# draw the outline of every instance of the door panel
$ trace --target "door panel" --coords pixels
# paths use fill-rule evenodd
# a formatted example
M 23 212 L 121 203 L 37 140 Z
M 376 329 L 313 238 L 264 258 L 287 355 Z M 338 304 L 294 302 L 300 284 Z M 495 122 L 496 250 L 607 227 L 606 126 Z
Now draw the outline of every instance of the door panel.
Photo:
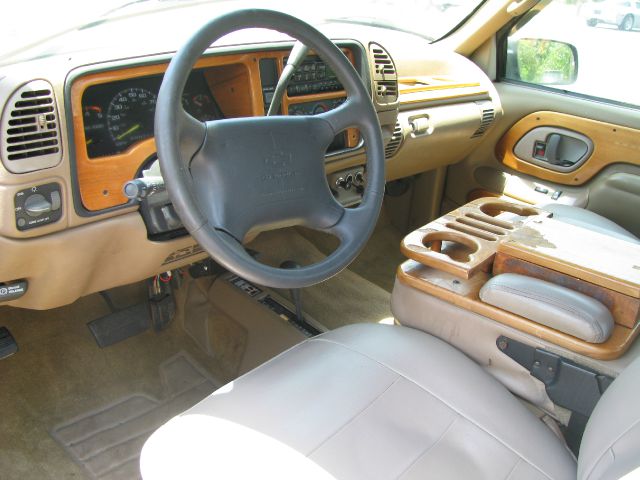
M 472 191 L 482 189 L 516 198 L 531 203 L 557 202 L 585 207 L 609 218 L 635 234 L 640 234 L 640 198 L 638 182 L 640 174 L 640 117 L 638 110 L 621 106 L 514 83 L 500 82 L 495 85 L 501 99 L 504 113 L 493 130 L 489 132 L 482 144 L 462 162 L 449 167 L 443 209 L 464 204 Z M 549 126 L 570 130 L 587 136 L 594 144 L 593 152 L 585 162 L 572 172 L 560 172 L 527 162 L 513 154 L 518 141 L 533 129 L 541 126 Z M 551 197 L 558 191 L 563 193 L 555 200 Z
M 640 196 L 640 167 L 635 169 L 629 168 L 624 173 L 620 171 L 601 176 L 591 185 L 588 203 L 588 209 L 607 217 L 625 228 L 635 235 L 640 237 Z
M 496 156 L 502 163 L 516 171 L 534 176 L 538 178 L 566 185 L 581 185 L 592 179 L 596 174 L 609 165 L 617 163 L 626 163 L 640 165 L 639 145 L 640 137 L 640 130 L 561 113 L 546 111 L 539 111 L 530 114 L 520 120 L 507 131 L 499 142 L 496 149 Z M 531 163 L 515 154 L 517 144 L 535 128 L 549 128 L 566 129 L 585 136 L 593 142 L 593 150 L 591 154 L 578 168 L 572 171 L 560 171 L 544 166 Z

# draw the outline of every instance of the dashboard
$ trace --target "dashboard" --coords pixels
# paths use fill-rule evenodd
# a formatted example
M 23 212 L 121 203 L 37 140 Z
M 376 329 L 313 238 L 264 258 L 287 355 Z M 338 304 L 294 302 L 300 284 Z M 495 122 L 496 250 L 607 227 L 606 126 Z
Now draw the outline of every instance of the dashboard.
M 133 204 L 122 192 L 123 185 L 138 175 L 143 167 L 155 157 L 155 145 L 153 135 L 155 105 L 163 74 L 169 64 L 164 62 L 121 69 L 95 70 L 74 78 L 70 89 L 77 182 L 78 212 L 83 215 L 90 215 L 116 208 L 125 208 Z M 216 56 L 203 57 L 190 76 L 183 93 L 183 105 L 186 111 L 201 121 L 264 115 L 270 104 L 277 81 L 288 56 L 287 48 Z M 287 115 L 316 114 L 338 106 L 346 98 L 344 90 L 331 70 L 316 56 L 310 55 L 300 66 L 283 98 L 280 113 Z M 330 154 L 347 153 L 356 149 L 359 143 L 359 134 L 351 129 L 338 135 L 329 150 Z M 361 69 L 366 67 L 364 54 L 354 46 L 345 45 L 343 49 L 346 56 Z
M 185 233 L 158 238 L 151 235 L 144 219 L 144 205 L 125 196 L 122 186 L 141 175 L 157 160 L 153 120 L 158 91 L 172 54 L 158 52 L 156 44 L 135 44 L 137 54 L 123 50 L 91 51 L 65 56 L 44 57 L 20 64 L 0 68 L 0 242 L 4 260 L 0 265 L 0 285 L 25 280 L 27 293 L 7 303 L 26 308 L 46 309 L 70 303 L 82 295 L 133 282 L 204 258 L 207 254 Z M 489 78 L 467 58 L 432 47 L 427 41 L 405 33 L 335 24 L 330 34 L 354 66 L 371 93 L 385 142 L 386 178 L 392 180 L 435 169 L 463 160 L 478 144 L 495 117 L 501 114 L 500 100 Z M 184 110 L 201 121 L 265 115 L 293 42 L 266 32 L 247 32 L 250 41 L 233 40 L 210 48 L 197 62 L 183 93 Z M 313 53 L 300 65 L 282 100 L 280 115 L 312 115 L 338 107 L 347 95 L 331 70 Z M 348 179 L 363 177 L 367 149 L 356 129 L 349 129 L 336 136 L 324 159 L 328 185 L 338 192 L 349 184 Z M 160 204 L 156 213 L 164 223 L 171 224 L 170 205 Z M 338 201 L 358 202 L 353 194 Z

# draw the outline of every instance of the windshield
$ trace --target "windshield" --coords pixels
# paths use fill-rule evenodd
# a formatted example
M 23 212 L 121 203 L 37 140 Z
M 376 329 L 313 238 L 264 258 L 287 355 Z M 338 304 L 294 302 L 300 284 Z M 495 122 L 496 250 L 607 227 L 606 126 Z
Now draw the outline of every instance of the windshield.
M 198 17 L 202 22 L 230 9 L 248 7 L 271 8 L 287 12 L 300 17 L 313 24 L 331 21 L 375 26 L 414 33 L 433 41 L 445 35 L 471 13 L 482 0 L 323 0 L 319 2 L 270 0 L 248 2 L 240 0 L 102 0 L 97 1 L 77 0 L 23 0 L 3 4 L 3 14 L 0 18 L 0 57 L 18 56 L 30 47 L 37 48 L 39 44 L 62 34 L 91 28 L 91 26 L 146 13 L 186 8 L 207 8 L 205 17 L 198 11 Z M 105 47 L 111 38 L 104 38 Z M 28 17 L 28 27 L 24 24 Z

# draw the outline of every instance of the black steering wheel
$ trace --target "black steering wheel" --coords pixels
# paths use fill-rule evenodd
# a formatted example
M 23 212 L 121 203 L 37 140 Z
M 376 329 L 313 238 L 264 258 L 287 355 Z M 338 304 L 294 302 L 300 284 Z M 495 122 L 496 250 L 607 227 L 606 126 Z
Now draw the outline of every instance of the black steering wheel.
M 313 27 L 294 17 L 270 10 L 249 9 L 236 11 L 214 19 L 199 30 L 173 58 L 164 77 L 157 101 L 155 119 L 155 136 L 161 168 L 168 192 L 177 212 L 188 231 L 215 260 L 234 273 L 257 284 L 278 288 L 306 287 L 326 280 L 344 269 L 364 247 L 373 230 L 381 207 L 384 190 L 384 155 L 380 126 L 370 95 L 350 62 L 336 45 Z M 195 63 L 212 43 L 227 34 L 245 28 L 265 28 L 279 31 L 299 40 L 312 49 L 326 61 L 346 90 L 347 100 L 336 109 L 314 116 L 251 117 L 200 122 L 184 111 L 181 99 L 187 79 Z M 333 234 L 339 238 L 341 245 L 321 262 L 295 269 L 285 270 L 261 264 L 245 251 L 241 243 L 247 233 L 295 225 L 301 225 Z M 362 202 L 357 208 L 344 209 L 334 198 L 327 183 L 324 165 L 325 153 L 335 136 L 349 127 L 357 127 L 365 141 L 367 157 L 367 184 Z

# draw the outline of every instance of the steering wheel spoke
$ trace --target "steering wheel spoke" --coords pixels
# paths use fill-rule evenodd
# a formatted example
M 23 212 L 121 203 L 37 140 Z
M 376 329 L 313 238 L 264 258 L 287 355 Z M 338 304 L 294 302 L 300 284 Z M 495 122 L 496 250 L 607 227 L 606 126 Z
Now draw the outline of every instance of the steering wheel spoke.
M 318 115 L 316 116 L 327 122 L 331 127 L 334 133 L 337 134 L 349 128 L 358 126 L 362 118 L 362 110 L 358 107 L 358 103 L 353 99 L 347 99 L 345 102 L 336 108 Z
M 206 137 L 206 124 L 198 120 L 188 113 L 181 107 L 176 116 L 176 121 L 178 133 L 178 138 L 180 145 L 180 151 L 184 162 L 188 164 L 193 157 L 203 144 Z

